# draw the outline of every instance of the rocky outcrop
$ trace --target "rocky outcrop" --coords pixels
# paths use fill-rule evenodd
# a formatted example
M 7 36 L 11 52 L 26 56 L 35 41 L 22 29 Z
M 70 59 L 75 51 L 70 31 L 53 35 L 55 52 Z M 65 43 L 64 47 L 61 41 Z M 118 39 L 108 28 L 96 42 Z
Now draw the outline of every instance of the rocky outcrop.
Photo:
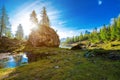
M 22 50 L 24 47 L 25 42 L 17 39 L 12 39 L 7 37 L 3 37 L 1 38 L 0 39 L 0 53 L 11 52 L 22 51 Z
M 82 50 L 86 49 L 86 45 L 81 43 L 80 44 L 76 44 L 78 45 L 72 47 L 71 50 Z
M 59 47 L 60 42 L 59 37 L 55 31 L 53 31 L 55 30 L 50 27 L 45 25 L 41 25 L 39 28 L 39 29 L 32 31 L 32 32 L 29 37 L 28 44 L 32 45 L 30 46 L 39 47 L 44 47 L 42 46 L 47 47 Z
M 94 49 L 96 50 L 91 50 L 87 51 L 84 55 L 86 58 L 95 57 L 100 57 L 112 60 L 120 60 L 120 50 L 110 50 L 98 49 Z
M 30 35 L 29 34 L 28 44 L 34 47 L 59 47 L 60 42 L 59 37 L 55 31 L 50 26 L 50 21 L 47 15 L 47 12 L 45 7 L 44 6 L 42 11 L 41 18 L 41 19 L 38 23 L 38 20 L 36 16 L 37 16 L 34 10 L 31 15 L 31 20 L 33 23 L 37 28 L 37 29 L 32 31 Z

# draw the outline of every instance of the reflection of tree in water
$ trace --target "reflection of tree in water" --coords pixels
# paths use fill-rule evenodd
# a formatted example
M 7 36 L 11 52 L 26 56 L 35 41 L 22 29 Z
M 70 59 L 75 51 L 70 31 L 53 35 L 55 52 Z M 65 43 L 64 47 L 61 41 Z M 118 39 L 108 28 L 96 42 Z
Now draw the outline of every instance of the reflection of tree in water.
M 19 66 L 23 64 L 28 63 L 28 59 L 25 53 L 24 53 L 20 55 L 15 57 L 15 59 L 18 67 Z
M 8 58 L 2 58 L 4 59 L 0 59 L 0 68 L 2 68 L 6 66 L 5 62 L 9 61 L 8 60 Z
M 20 66 L 22 57 L 22 55 L 18 55 L 20 56 L 16 56 L 15 59 L 17 66 Z
M 24 63 L 28 63 L 28 56 L 27 58 L 26 54 L 23 54 L 21 58 L 21 63 L 23 64 Z
M 12 68 L 17 66 L 16 62 L 13 56 L 12 55 L 8 57 L 8 61 L 6 63 L 6 68 Z

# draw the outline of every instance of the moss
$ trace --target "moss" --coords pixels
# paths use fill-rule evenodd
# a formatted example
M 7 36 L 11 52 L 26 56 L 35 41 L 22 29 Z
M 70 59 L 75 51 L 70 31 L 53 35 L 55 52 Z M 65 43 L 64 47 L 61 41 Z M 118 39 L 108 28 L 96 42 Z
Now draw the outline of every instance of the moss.
M 0 69 L 0 80 L 9 76 L 10 73 L 14 71 L 14 69 L 13 68 L 10 68 L 6 69 Z
M 94 47 L 89 47 L 89 49 L 97 49 L 101 48 L 107 50 L 120 50 L 120 41 L 111 41 L 113 42 L 100 43 L 95 44 L 98 46 Z
M 15 52 L 22 51 L 23 50 L 25 45 L 23 44 L 25 44 L 24 41 L 19 40 L 15 39 L 12 39 L 7 37 L 4 37 L 0 38 L 0 50 L 1 54 L 3 52 Z
M 29 63 L 28 65 L 22 66 L 15 68 L 15 71 L 8 75 L 10 76 L 4 79 L 8 80 L 119 80 L 120 67 L 120 62 L 118 61 L 114 61 L 106 60 L 100 57 L 86 58 L 83 57 L 84 53 L 84 51 L 75 50 L 77 51 L 75 51 L 63 49 L 51 48 L 52 49 L 46 48 L 44 48 L 42 52 L 41 49 L 43 48 L 37 48 L 34 50 L 38 53 L 32 53 L 35 54 L 40 54 L 44 52 L 52 53 L 56 52 L 57 54 L 49 57 L 40 59 L 34 62 Z

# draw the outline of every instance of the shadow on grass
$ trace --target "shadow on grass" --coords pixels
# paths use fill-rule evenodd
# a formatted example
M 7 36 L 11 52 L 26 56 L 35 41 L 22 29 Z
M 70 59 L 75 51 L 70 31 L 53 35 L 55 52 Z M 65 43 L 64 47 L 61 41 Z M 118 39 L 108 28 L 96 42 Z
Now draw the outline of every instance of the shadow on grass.
M 97 49 L 91 49 L 87 50 L 85 54 L 83 55 L 88 58 L 89 57 L 99 57 L 108 59 L 113 60 L 120 60 L 120 50 L 111 50 Z

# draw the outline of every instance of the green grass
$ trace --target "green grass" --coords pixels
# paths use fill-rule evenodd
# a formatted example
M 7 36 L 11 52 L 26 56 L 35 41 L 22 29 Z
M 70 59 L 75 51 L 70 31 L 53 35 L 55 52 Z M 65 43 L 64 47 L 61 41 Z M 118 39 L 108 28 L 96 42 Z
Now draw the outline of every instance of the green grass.
M 15 70 L 13 68 L 9 68 L 7 69 L 0 69 L 0 80 L 4 78 L 9 76 L 9 73 L 13 72 Z
M 97 44 L 96 43 L 97 47 L 90 47 L 90 49 L 101 48 L 105 49 L 106 50 L 120 50 L 120 41 L 112 41 L 114 42 L 109 42 Z
M 18 67 L 13 70 L 9 70 L 12 72 L 7 74 L 6 75 L 10 74 L 8 75 L 10 76 L 4 79 L 6 80 L 120 80 L 120 75 L 119 77 L 120 71 L 120 61 L 112 61 L 108 59 L 100 58 L 102 57 L 84 58 L 83 56 L 85 51 L 75 51 L 63 49 L 53 48 L 44 48 L 42 51 L 41 48 L 36 48 L 38 49 L 34 49 L 36 53 L 32 53 L 35 54 L 40 54 L 44 52 L 49 54 L 53 53 L 57 53 L 57 54 L 50 56 L 45 57 L 47 58 L 38 59 L 38 61 L 32 62 L 27 65 Z M 0 74 L 1 72 L 3 70 L 0 70 Z M 4 73 L 5 72 L 1 73 L 4 74 Z M 8 72 L 7 69 L 6 71 Z

